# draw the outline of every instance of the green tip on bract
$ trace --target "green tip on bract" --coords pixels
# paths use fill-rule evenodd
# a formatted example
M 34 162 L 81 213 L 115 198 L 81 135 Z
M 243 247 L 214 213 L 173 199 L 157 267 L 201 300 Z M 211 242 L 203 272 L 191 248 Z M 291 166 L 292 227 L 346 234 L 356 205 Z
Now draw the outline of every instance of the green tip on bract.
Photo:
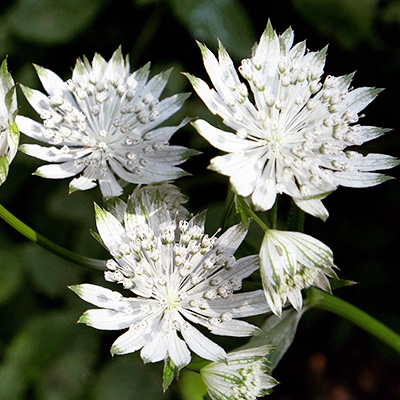
M 6 156 L 4 156 L 0 158 L 0 185 L 4 183 L 8 175 L 9 169 L 9 164 L 8 157 Z
M 269 19 L 265 30 L 263 34 L 265 36 L 270 40 L 273 40 L 276 36 L 276 34 L 274 30 L 270 20 Z
M 45 76 L 46 74 L 46 69 L 43 67 L 39 65 L 35 64 L 33 64 L 34 67 L 39 77 L 40 76 Z
M 122 47 L 120 44 L 119 46 L 115 52 L 113 54 L 110 61 L 112 60 L 120 62 L 123 62 L 124 60 L 123 54 L 122 51 Z
M 194 88 L 197 87 L 200 80 L 196 77 L 188 73 L 184 72 L 181 73 L 187 78 Z
M 210 51 L 205 44 L 200 43 L 202 42 L 196 41 L 201 51 L 202 55 L 204 59 L 209 55 Z
M 85 313 L 78 319 L 77 323 L 82 323 L 88 325 L 90 324 L 89 319 L 86 313 Z
M 30 88 L 21 84 L 19 84 L 22 91 L 25 96 L 28 100 L 34 95 L 34 93 L 33 89 Z
M 79 296 L 81 296 L 82 292 L 82 289 L 80 285 L 71 285 L 66 287 L 68 287 L 68 289 L 69 289 L 75 293 Z

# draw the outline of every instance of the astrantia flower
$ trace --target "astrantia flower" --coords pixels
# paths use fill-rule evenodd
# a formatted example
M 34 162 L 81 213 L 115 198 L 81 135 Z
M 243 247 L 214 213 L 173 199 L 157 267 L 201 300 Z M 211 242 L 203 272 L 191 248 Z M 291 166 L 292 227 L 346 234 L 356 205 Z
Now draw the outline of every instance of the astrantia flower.
M 310 236 L 299 232 L 268 230 L 265 234 L 260 251 L 261 276 L 266 298 L 272 310 L 276 315 L 281 316 L 283 307 L 288 299 L 295 309 L 299 311 L 302 307 L 302 299 L 301 290 L 314 285 L 330 293 L 330 285 L 328 277 L 337 277 L 334 271 L 333 254 L 329 247 Z
M 120 47 L 108 62 L 96 53 L 91 65 L 85 57 L 83 61 L 78 59 L 70 80 L 64 82 L 52 71 L 36 66 L 37 73 L 49 96 L 26 87 L 22 87 L 25 96 L 44 121 L 40 124 L 26 117 L 19 117 L 18 124 L 22 132 L 33 138 L 54 146 L 44 147 L 37 145 L 22 145 L 21 150 L 30 155 L 53 163 L 37 169 L 36 174 L 43 177 L 55 179 L 70 177 L 83 173 L 79 177 L 72 180 L 70 184 L 70 191 L 91 189 L 99 183 L 103 197 L 114 197 L 122 194 L 122 189 L 116 178 L 136 184 L 146 184 L 175 179 L 186 173 L 176 166 L 197 152 L 178 146 L 169 146 L 168 142 L 173 133 L 186 123 L 186 119 L 178 126 L 156 127 L 180 109 L 189 94 L 177 94 L 159 101 L 159 98 L 167 82 L 170 71 L 160 73 L 148 81 L 150 64 L 146 65 L 130 75 L 128 61 L 124 61 Z
M 200 369 L 200 373 L 203 380 L 207 387 L 210 397 L 214 400 L 256 400 L 257 397 L 265 395 L 269 393 L 271 388 L 275 386 L 278 382 L 269 375 L 269 370 L 266 357 L 270 350 L 270 346 L 263 346 L 229 353 L 227 357 L 227 363 L 215 362 L 211 363 Z
M 5 59 L 0 68 L 0 186 L 6 179 L 8 174 L 9 166 L 16 154 L 19 140 L 19 132 L 17 126 L 14 121 L 17 110 L 17 103 L 15 91 L 15 85 L 12 77 L 7 68 L 7 63 Z
M 255 104 L 250 101 L 247 85 L 240 80 L 226 50 L 220 44 L 219 61 L 204 45 L 200 45 L 206 69 L 215 88 L 210 90 L 207 84 L 200 79 L 187 75 L 197 93 L 212 112 L 223 118 L 224 122 L 234 132 L 228 132 L 214 127 L 202 120 L 197 120 L 193 124 L 200 134 L 217 148 L 230 154 L 217 157 L 211 161 L 210 168 L 228 176 L 235 191 L 245 197 L 249 196 L 257 210 L 268 210 L 273 206 L 277 193 L 285 193 L 292 197 L 299 207 L 311 214 L 326 220 L 328 212 L 320 201 L 339 186 L 364 187 L 376 185 L 388 179 L 385 175 L 369 172 L 393 167 L 399 163 L 394 157 L 378 154 L 363 155 L 355 151 L 345 151 L 346 147 L 361 144 L 382 135 L 387 130 L 370 126 L 358 126 L 359 114 L 377 95 L 382 90 L 366 87 L 353 90 L 349 87 L 354 74 L 338 77 L 328 76 L 323 83 L 320 82 L 325 62 L 326 49 L 316 52 L 307 52 L 305 41 L 293 46 L 294 35 L 291 28 L 278 37 L 269 22 L 259 43 L 254 47 L 251 58 L 243 60 L 239 70 L 251 89 Z
M 157 195 L 155 203 L 144 188 L 129 199 L 122 224 L 110 213 L 96 207 L 97 227 L 102 240 L 114 259 L 108 261 L 104 279 L 119 283 L 134 297 L 124 297 L 119 293 L 95 285 L 85 284 L 71 287 L 81 298 L 101 308 L 87 311 L 79 320 L 95 328 L 108 330 L 129 329 L 115 341 L 111 349 L 112 354 L 122 354 L 131 353 L 141 349 L 141 357 L 146 362 L 155 362 L 169 358 L 179 369 L 188 364 L 191 358 L 189 349 L 205 359 L 224 362 L 226 358 L 226 352 L 194 327 L 193 323 L 203 325 L 214 334 L 228 336 L 250 336 L 260 332 L 258 328 L 237 318 L 264 313 L 270 311 L 262 290 L 250 292 L 233 293 L 241 288 L 242 280 L 252 274 L 259 267 L 258 256 L 248 256 L 237 261 L 233 255 L 246 234 L 246 230 L 243 225 L 236 225 L 217 238 L 204 234 L 204 215 L 196 216 L 189 220 L 176 221 Z

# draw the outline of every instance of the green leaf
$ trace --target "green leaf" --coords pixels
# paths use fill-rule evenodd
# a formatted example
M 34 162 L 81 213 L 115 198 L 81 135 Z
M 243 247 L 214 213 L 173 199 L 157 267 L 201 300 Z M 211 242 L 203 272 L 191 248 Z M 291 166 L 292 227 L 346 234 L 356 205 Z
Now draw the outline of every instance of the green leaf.
M 178 377 L 179 371 L 179 370 L 174 364 L 170 358 L 168 358 L 165 362 L 164 366 L 163 375 L 163 391 L 166 392 L 166 391 L 169 387 L 174 379 Z
M 172 9 L 176 16 L 189 32 L 194 39 L 204 42 L 211 48 L 216 49 L 217 39 L 221 41 L 228 50 L 232 57 L 240 58 L 249 57 L 251 48 L 256 40 L 252 25 L 246 11 L 238 0 L 204 0 L 200 1 L 196 0 L 170 0 Z
M 43 45 L 51 45 L 59 43 L 65 43 L 73 39 L 85 30 L 91 23 L 105 4 L 105 0 L 86 0 L 83 4 L 81 0 L 18 0 L 10 10 L 8 16 L 8 22 L 11 30 L 21 38 L 29 42 L 34 42 Z

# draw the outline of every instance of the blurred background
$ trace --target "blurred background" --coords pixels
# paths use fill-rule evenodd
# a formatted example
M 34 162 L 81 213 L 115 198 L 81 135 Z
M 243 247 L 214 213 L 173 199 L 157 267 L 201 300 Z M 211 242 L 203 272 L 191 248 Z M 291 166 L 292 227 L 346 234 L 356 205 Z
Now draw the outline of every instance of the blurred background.
M 108 60 L 119 45 L 129 57 L 133 70 L 151 60 L 153 74 L 173 66 L 174 70 L 164 96 L 192 89 L 180 72 L 189 72 L 208 81 L 195 38 L 215 50 L 219 37 L 238 67 L 242 58 L 250 57 L 250 48 L 260 37 L 269 19 L 280 34 L 290 26 L 295 30 L 295 42 L 307 39 L 307 47 L 314 52 L 329 44 L 325 73 L 337 76 L 357 71 L 353 86 L 373 86 L 387 88 L 365 111 L 364 124 L 393 128 L 392 132 L 364 146 L 365 151 L 398 155 L 400 147 L 399 125 L 400 61 L 400 0 L 281 0 L 277 2 L 257 0 L 3 0 L 0 4 L 0 60 L 7 56 L 10 70 L 16 81 L 41 90 L 32 62 L 50 69 L 67 80 L 77 57 L 85 55 L 91 60 L 96 51 Z M 62 260 L 29 242 L 0 220 L 0 400 L 99 400 L 168 399 L 197 400 L 202 395 L 181 394 L 179 381 L 163 396 L 161 386 L 162 363 L 145 366 L 137 354 L 111 358 L 109 348 L 120 332 L 103 332 L 75 323 L 83 311 L 91 307 L 67 289 L 68 285 L 87 282 L 104 284 L 102 273 L 85 269 Z M 399 255 L 400 193 L 398 181 L 392 180 L 377 187 L 359 190 L 342 188 L 323 201 L 331 213 L 327 223 L 308 217 L 305 231 L 331 246 L 342 278 L 359 282 L 354 286 L 339 289 L 335 294 L 361 308 L 395 330 L 400 332 L 399 299 Z M 400 400 L 400 363 L 398 354 L 348 322 L 324 311 L 312 310 L 306 313 L 300 323 L 295 341 L 273 373 L 281 383 L 269 398 L 283 400 Z M 89 234 L 95 228 L 93 202 L 102 202 L 98 189 L 68 195 L 68 180 L 52 181 L 30 175 L 42 162 L 19 153 L 11 166 L 9 177 L 0 190 L 0 202 L 20 219 L 48 238 L 69 249 L 90 257 L 105 258 L 107 254 Z M 188 206 L 193 213 L 209 208 L 207 227 L 212 234 L 218 227 L 228 187 L 228 179 L 206 169 L 210 159 L 218 154 L 188 125 L 174 136 L 172 141 L 204 152 L 182 166 L 194 175 L 175 182 L 190 199 Z M 181 111 L 167 123 L 172 124 L 186 116 L 207 118 L 219 123 L 193 93 Z M 19 90 L 18 95 L 21 114 L 37 118 Z M 395 169 L 388 173 L 397 177 L 400 171 Z M 21 137 L 22 144 L 30 141 L 27 137 Z

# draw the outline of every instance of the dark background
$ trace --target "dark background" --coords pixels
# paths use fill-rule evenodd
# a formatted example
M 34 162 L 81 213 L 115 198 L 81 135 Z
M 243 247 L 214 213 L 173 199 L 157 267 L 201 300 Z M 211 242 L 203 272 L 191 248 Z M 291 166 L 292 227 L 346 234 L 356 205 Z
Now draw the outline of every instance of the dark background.
M 357 71 L 353 86 L 373 86 L 387 88 L 366 110 L 363 124 L 393 128 L 393 132 L 363 146 L 364 151 L 397 155 L 400 145 L 398 130 L 400 79 L 400 0 L 282 0 L 278 2 L 250 0 L 137 0 L 133 1 L 81 0 L 3 0 L 0 5 L 0 59 L 8 56 L 9 69 L 18 83 L 41 89 L 32 62 L 51 69 L 64 79 L 69 79 L 76 58 L 85 54 L 90 60 L 96 51 L 108 60 L 119 45 L 129 57 L 133 70 L 152 60 L 152 74 L 174 66 L 174 70 L 164 96 L 192 89 L 180 72 L 189 72 L 208 81 L 195 38 L 215 50 L 218 36 L 238 66 L 241 59 L 250 56 L 251 46 L 261 35 L 269 18 L 280 34 L 290 26 L 294 29 L 296 42 L 306 39 L 308 48 L 314 52 L 329 44 L 325 73 L 337 76 Z M 67 285 L 87 282 L 103 284 L 102 274 L 66 262 L 30 243 L 4 223 L 0 223 L 0 399 L 78 400 L 83 399 L 161 399 L 161 364 L 144 366 L 137 354 L 111 359 L 109 348 L 119 332 L 102 332 L 74 323 L 88 306 L 67 289 Z M 368 312 L 395 330 L 400 331 L 399 304 L 399 183 L 394 179 L 375 188 L 361 189 L 341 188 L 324 201 L 331 215 L 326 224 L 308 216 L 305 231 L 331 246 L 342 278 L 359 282 L 354 286 L 339 289 L 335 294 Z M 270 398 L 282 400 L 392 400 L 400 398 L 399 358 L 393 350 L 345 320 L 323 311 L 311 310 L 303 317 L 294 343 L 273 373 L 281 383 Z M 13 162 L 8 179 L 0 191 L 0 202 L 23 221 L 47 237 L 67 248 L 90 257 L 106 257 L 105 253 L 88 231 L 94 228 L 93 201 L 102 203 L 98 188 L 68 196 L 68 180 L 52 181 L 30 175 L 42 162 L 19 153 Z M 193 213 L 209 208 L 208 228 L 211 234 L 218 228 L 229 179 L 206 169 L 210 158 L 218 154 L 188 125 L 174 136 L 172 141 L 204 152 L 183 166 L 194 175 L 176 183 L 190 199 L 188 206 Z M 218 123 L 194 93 L 179 113 L 170 120 L 171 125 L 187 115 L 204 117 Z M 19 90 L 20 113 L 35 117 Z M 178 382 L 166 393 L 165 398 L 180 399 Z M 185 400 L 197 400 L 195 396 L 185 394 Z M 399 176 L 396 168 L 388 174 Z M 30 141 L 22 136 L 21 143 Z

